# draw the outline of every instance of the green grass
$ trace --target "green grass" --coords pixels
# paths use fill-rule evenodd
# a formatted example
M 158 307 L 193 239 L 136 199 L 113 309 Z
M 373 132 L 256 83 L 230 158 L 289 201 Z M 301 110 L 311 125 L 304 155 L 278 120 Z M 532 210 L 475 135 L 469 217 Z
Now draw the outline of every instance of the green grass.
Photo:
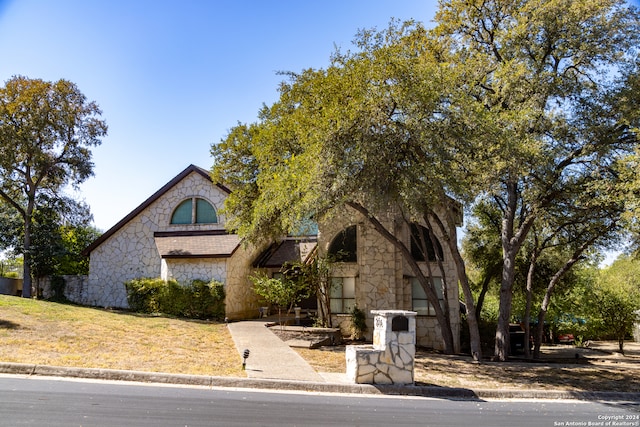
M 118 369 L 219 376 L 244 376 L 241 367 L 241 360 L 225 324 L 214 322 L 195 321 L 153 316 L 143 316 L 121 311 L 92 308 L 0 295 L 0 361 L 47 365 Z

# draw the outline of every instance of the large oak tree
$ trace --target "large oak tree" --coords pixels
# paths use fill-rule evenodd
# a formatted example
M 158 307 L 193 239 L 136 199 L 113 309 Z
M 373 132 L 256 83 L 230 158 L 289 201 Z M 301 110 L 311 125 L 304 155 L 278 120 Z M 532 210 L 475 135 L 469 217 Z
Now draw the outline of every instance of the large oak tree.
M 0 90 L 0 198 L 20 215 L 23 225 L 24 276 L 23 297 L 30 297 L 32 284 L 32 236 L 34 212 L 38 210 L 38 202 L 42 200 L 64 200 L 62 192 L 67 185 L 78 185 L 94 174 L 90 148 L 101 143 L 100 137 L 106 135 L 107 129 L 105 122 L 99 119 L 101 111 L 95 102 L 88 101 L 75 84 L 63 79 L 53 82 L 17 76 L 8 80 Z
M 258 124 L 236 126 L 222 142 L 213 147 L 215 179 L 224 182 L 234 190 L 226 201 L 225 210 L 231 218 L 230 225 L 246 238 L 255 239 L 285 235 L 310 216 L 319 219 L 346 205 L 361 214 L 370 225 L 399 250 L 405 262 L 420 282 L 435 311 L 441 330 L 445 349 L 449 354 L 455 351 L 449 311 L 439 303 L 434 282 L 413 257 L 409 243 L 397 237 L 393 217 L 409 224 L 421 223 L 444 236 L 445 247 L 456 262 L 459 276 L 467 278 L 455 237 L 459 206 L 450 198 L 443 177 L 453 182 L 444 171 L 452 172 L 457 166 L 450 163 L 441 146 L 443 140 L 429 131 L 442 101 L 442 96 L 453 83 L 455 74 L 443 73 L 433 51 L 423 44 L 426 31 L 419 25 L 394 25 L 385 32 L 361 32 L 358 38 L 358 52 L 336 52 L 329 67 L 323 70 L 305 70 L 298 74 L 289 73 L 289 80 L 281 84 L 279 101 L 261 111 Z M 473 352 L 480 360 L 479 336 L 475 327 Z M 473 300 L 469 291 L 467 309 L 473 311 Z
M 460 128 L 472 151 L 460 157 L 469 167 L 468 184 L 485 183 L 479 196 L 492 200 L 500 209 L 503 262 L 500 292 L 500 310 L 495 340 L 495 354 L 501 360 L 507 359 L 509 351 L 509 330 L 516 258 L 537 219 L 563 197 L 563 189 L 568 185 L 587 181 L 591 175 L 613 164 L 625 153 L 633 149 L 637 143 L 619 102 L 626 81 L 625 74 L 636 72 L 635 63 L 640 29 L 637 11 L 620 0 L 454 0 L 442 3 L 436 18 L 436 31 L 442 43 L 450 45 L 451 60 L 464 70 L 447 112 L 451 124 Z

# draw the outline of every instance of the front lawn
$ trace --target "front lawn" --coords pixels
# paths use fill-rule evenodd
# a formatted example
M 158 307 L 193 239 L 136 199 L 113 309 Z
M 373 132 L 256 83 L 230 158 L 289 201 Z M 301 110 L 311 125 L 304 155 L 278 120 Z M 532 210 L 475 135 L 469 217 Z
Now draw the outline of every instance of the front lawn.
M 133 370 L 218 376 L 243 376 L 240 358 L 225 324 L 221 323 L 139 315 L 122 311 L 92 308 L 0 295 L 0 361 L 61 366 Z

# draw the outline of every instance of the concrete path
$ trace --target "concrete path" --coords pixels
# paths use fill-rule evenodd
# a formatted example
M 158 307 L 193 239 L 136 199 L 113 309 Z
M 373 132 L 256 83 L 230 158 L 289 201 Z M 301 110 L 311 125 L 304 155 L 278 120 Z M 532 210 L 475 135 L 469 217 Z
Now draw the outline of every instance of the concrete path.
M 265 326 L 265 321 L 256 320 L 229 323 L 228 328 L 238 351 L 241 357 L 245 349 L 249 349 L 250 355 L 246 362 L 246 373 L 249 378 L 297 380 L 301 381 L 324 382 L 324 378 L 317 373 L 305 360 Z

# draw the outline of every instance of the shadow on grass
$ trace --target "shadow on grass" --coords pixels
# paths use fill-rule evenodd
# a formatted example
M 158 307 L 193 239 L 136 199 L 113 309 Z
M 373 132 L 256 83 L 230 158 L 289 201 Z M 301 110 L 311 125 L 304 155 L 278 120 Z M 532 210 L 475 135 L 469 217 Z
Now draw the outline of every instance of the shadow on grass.
M 422 371 L 426 376 L 433 375 L 442 378 L 448 378 L 452 381 L 461 380 L 463 387 L 478 388 L 532 390 L 536 389 L 549 390 L 560 390 L 579 393 L 584 392 L 629 392 L 640 393 L 640 368 L 616 363 L 602 363 L 585 359 L 558 359 L 551 361 L 540 361 L 536 363 L 518 361 L 498 362 L 485 362 L 477 365 L 464 358 L 423 354 L 416 359 L 416 369 Z
M 201 319 L 182 317 L 164 314 L 162 313 L 142 313 L 124 309 L 107 308 L 97 307 L 91 307 L 91 308 L 102 311 L 119 315 L 139 318 L 156 319 L 167 319 L 183 321 L 188 323 L 205 324 L 221 324 L 225 322 L 218 319 Z
M 160 313 L 145 313 L 137 312 L 124 308 L 100 307 L 101 306 L 84 305 L 73 302 L 65 298 L 49 298 L 49 299 L 42 300 L 47 302 L 75 307 L 95 310 L 108 313 L 139 318 L 145 318 L 152 319 L 156 318 L 163 319 L 170 319 L 183 321 L 191 323 L 206 324 L 219 324 L 224 323 L 222 319 L 202 319 L 182 317 Z
M 4 320 L 0 319 L 0 328 L 5 329 L 18 329 L 20 325 L 16 323 L 6 320 Z

